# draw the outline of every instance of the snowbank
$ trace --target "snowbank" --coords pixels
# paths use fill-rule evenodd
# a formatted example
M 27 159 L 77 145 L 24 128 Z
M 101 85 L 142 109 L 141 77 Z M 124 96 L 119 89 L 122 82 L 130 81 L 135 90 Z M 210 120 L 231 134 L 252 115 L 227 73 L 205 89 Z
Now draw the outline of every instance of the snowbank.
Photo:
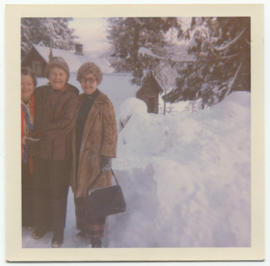
M 127 200 L 128 209 L 126 213 L 110 217 L 109 236 L 109 246 L 114 247 L 211 247 L 250 246 L 250 94 L 243 92 L 238 92 L 230 95 L 222 102 L 207 110 L 194 113 L 186 112 L 170 114 L 166 116 L 161 116 L 150 114 L 132 116 L 119 136 L 118 157 L 114 162 L 114 167 L 124 190 Z
M 134 97 L 129 97 L 121 104 L 119 112 L 119 120 L 121 127 L 121 129 L 123 129 L 131 117 L 135 115 L 143 115 L 147 114 L 147 107 L 144 101 L 141 100 Z

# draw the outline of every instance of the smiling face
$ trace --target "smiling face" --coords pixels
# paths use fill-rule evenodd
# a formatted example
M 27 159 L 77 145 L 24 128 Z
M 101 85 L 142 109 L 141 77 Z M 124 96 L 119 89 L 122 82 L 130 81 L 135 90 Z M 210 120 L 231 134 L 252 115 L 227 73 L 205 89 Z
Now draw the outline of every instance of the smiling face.
M 91 94 L 95 92 L 97 88 L 98 84 L 96 79 L 94 75 L 91 73 L 88 74 L 83 76 L 83 77 L 80 82 L 81 86 L 85 93 L 86 94 L 90 95 Z
M 21 98 L 24 102 L 28 102 L 30 99 L 34 91 L 35 86 L 34 83 L 33 78 L 29 75 L 22 75 L 21 78 Z
M 63 90 L 67 82 L 68 76 L 66 72 L 62 69 L 58 67 L 54 67 L 49 71 L 49 75 L 48 77 L 51 87 L 58 90 Z

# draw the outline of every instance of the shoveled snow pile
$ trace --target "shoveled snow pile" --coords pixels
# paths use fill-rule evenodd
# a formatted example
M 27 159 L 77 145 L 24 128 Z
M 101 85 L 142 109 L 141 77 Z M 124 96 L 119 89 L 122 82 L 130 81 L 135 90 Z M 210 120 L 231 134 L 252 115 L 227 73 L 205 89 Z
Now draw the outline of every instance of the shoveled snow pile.
M 126 213 L 109 217 L 108 246 L 113 247 L 221 247 L 250 246 L 250 94 L 245 92 L 234 92 L 222 102 L 207 110 L 194 113 L 186 112 L 179 113 L 175 112 L 165 116 L 146 113 L 132 116 L 119 136 L 118 157 L 114 162 L 114 167 L 125 194 L 128 208 Z
M 129 97 L 120 105 L 119 116 L 119 120 L 121 127 L 121 129 L 124 128 L 127 123 L 132 116 L 137 115 L 142 115 L 144 116 L 147 112 L 147 107 L 144 101 L 141 100 L 134 97 Z

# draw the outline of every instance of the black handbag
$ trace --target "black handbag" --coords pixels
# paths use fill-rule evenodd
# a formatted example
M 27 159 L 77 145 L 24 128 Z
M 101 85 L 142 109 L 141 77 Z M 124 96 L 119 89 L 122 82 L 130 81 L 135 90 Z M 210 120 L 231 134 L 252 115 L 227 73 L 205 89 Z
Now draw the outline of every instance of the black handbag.
M 114 170 L 111 170 L 114 178 L 116 182 L 116 185 L 111 186 L 98 189 L 89 192 L 87 196 L 87 214 L 91 217 L 102 217 L 123 212 L 126 210 L 126 204 L 122 190 L 113 171 Z M 96 182 L 98 178 L 102 173 L 100 173 L 93 183 L 92 184 L 92 185 Z

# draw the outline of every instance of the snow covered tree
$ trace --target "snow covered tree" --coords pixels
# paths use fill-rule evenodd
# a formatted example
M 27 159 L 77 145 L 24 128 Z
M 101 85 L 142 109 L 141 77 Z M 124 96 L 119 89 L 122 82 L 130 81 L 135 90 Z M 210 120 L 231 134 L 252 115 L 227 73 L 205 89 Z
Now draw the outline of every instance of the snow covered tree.
M 149 75 L 153 75 L 163 89 L 163 98 L 165 102 L 174 102 L 182 100 L 201 100 L 202 108 L 219 102 L 233 90 L 250 90 L 250 17 L 205 17 L 179 18 L 116 18 L 110 19 L 109 39 L 113 45 L 112 66 L 118 71 L 131 72 L 133 77 L 132 82 L 140 86 Z M 186 59 L 187 52 L 195 59 Z
M 21 19 L 21 56 L 24 57 L 31 48 L 32 44 L 40 44 L 48 47 L 50 46 L 53 48 L 61 48 L 67 50 L 73 49 L 74 44 L 74 39 L 77 37 L 73 35 L 74 30 L 69 27 L 68 23 L 73 18 L 33 18 L 35 17 L 29 18 L 26 17 Z
M 189 37 L 188 49 L 197 59 L 195 63 L 187 64 L 179 71 L 179 75 L 177 81 L 178 86 L 163 98 L 168 101 L 175 102 L 181 100 L 191 100 L 202 99 L 202 106 L 215 104 L 220 101 L 233 90 L 245 90 L 250 91 L 250 17 L 203 17 L 201 18 L 192 18 L 189 28 L 186 33 Z
M 113 52 L 111 58 L 111 64 L 118 72 L 131 72 L 133 77 L 132 82 L 138 85 L 142 85 L 145 78 L 149 77 L 160 63 L 163 58 L 163 49 L 166 45 L 164 34 L 172 27 L 178 27 L 180 35 L 181 31 L 176 18 L 170 18 L 166 17 L 162 18 L 135 18 L 129 17 L 127 18 L 113 18 L 109 19 L 109 33 L 108 38 L 112 44 L 113 48 Z

